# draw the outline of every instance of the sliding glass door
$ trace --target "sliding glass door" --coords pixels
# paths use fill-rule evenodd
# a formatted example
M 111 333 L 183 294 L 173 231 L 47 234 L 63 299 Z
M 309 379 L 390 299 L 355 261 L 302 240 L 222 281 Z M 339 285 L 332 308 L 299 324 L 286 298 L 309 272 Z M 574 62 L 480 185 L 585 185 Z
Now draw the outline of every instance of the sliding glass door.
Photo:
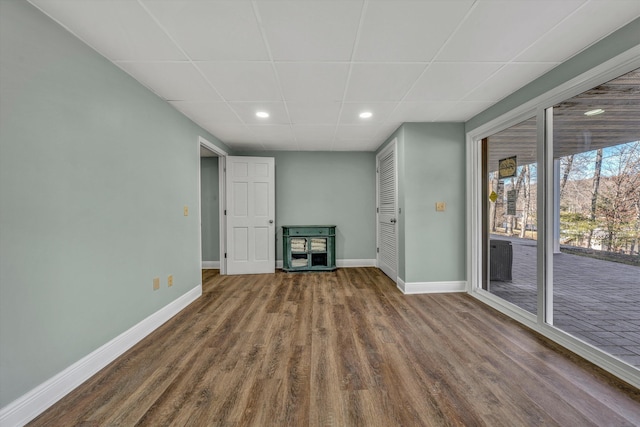
M 484 248 L 483 277 L 483 288 L 492 294 L 533 314 L 537 313 L 537 171 L 536 149 L 537 145 L 536 118 L 532 117 L 489 136 L 482 141 L 483 161 L 483 244 Z
M 540 101 L 506 125 L 488 124 L 486 133 L 478 132 L 472 148 L 475 158 L 469 165 L 476 178 L 472 188 L 479 189 L 480 196 L 471 198 L 472 249 L 470 253 L 474 292 L 491 303 L 505 309 L 533 328 L 571 343 L 572 349 L 616 367 L 637 374 L 633 367 L 640 368 L 640 68 L 581 92 L 568 90 L 568 97 L 550 93 L 547 101 Z

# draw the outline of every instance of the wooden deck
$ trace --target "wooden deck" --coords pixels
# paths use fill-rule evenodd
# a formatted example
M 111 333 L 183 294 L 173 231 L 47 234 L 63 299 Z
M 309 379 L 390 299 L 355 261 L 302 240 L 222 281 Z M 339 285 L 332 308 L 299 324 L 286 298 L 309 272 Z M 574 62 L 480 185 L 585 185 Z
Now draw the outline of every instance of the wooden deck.
M 283 273 L 249 276 L 219 276 L 216 270 L 205 271 L 202 297 L 32 422 L 33 426 L 177 425 L 182 426 L 550 426 L 640 425 L 640 392 L 465 294 L 451 294 L 403 296 L 392 282 L 376 268 L 350 268 L 328 273 Z
M 580 339 L 609 353 L 627 363 L 640 368 L 640 286 L 640 267 L 565 253 L 560 253 L 553 256 L 553 272 L 554 326 Z M 536 249 L 534 241 L 510 237 L 513 249 L 513 280 L 509 282 L 491 281 L 491 292 L 531 313 L 537 314 L 537 290 Z

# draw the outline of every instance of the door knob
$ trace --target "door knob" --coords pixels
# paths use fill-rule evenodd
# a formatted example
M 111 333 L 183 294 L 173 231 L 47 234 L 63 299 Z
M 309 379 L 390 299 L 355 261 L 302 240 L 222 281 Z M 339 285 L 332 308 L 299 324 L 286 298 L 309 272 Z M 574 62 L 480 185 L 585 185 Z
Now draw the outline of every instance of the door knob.
M 396 223 L 396 219 L 394 218 L 393 218 L 389 221 L 392 223 Z
M 273 220 L 269 220 L 269 223 L 272 224 L 273 224 L 274 221 Z

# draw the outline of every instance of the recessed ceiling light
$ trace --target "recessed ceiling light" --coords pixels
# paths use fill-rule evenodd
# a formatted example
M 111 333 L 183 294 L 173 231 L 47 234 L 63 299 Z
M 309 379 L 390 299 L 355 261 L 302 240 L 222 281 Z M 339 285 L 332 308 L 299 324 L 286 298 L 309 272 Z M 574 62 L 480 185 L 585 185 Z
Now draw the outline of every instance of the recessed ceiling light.
M 260 118 L 267 118 L 269 117 L 269 113 L 262 111 L 260 111 L 256 113 L 256 116 Z
M 370 112 L 363 112 L 359 114 L 359 117 L 364 119 L 372 117 L 372 113 Z
M 584 115 L 589 116 L 593 116 L 601 114 L 605 112 L 605 110 L 601 109 L 593 109 L 595 110 L 591 110 L 584 113 Z

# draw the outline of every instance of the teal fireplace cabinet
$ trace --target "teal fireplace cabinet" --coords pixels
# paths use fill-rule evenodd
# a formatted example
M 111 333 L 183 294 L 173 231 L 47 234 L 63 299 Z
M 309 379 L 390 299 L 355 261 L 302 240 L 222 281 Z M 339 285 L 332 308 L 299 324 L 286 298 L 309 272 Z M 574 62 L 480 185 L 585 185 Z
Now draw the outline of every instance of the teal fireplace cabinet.
M 336 269 L 335 241 L 335 225 L 298 225 L 294 226 L 282 226 L 283 232 L 283 270 L 288 272 L 291 271 L 332 271 Z

